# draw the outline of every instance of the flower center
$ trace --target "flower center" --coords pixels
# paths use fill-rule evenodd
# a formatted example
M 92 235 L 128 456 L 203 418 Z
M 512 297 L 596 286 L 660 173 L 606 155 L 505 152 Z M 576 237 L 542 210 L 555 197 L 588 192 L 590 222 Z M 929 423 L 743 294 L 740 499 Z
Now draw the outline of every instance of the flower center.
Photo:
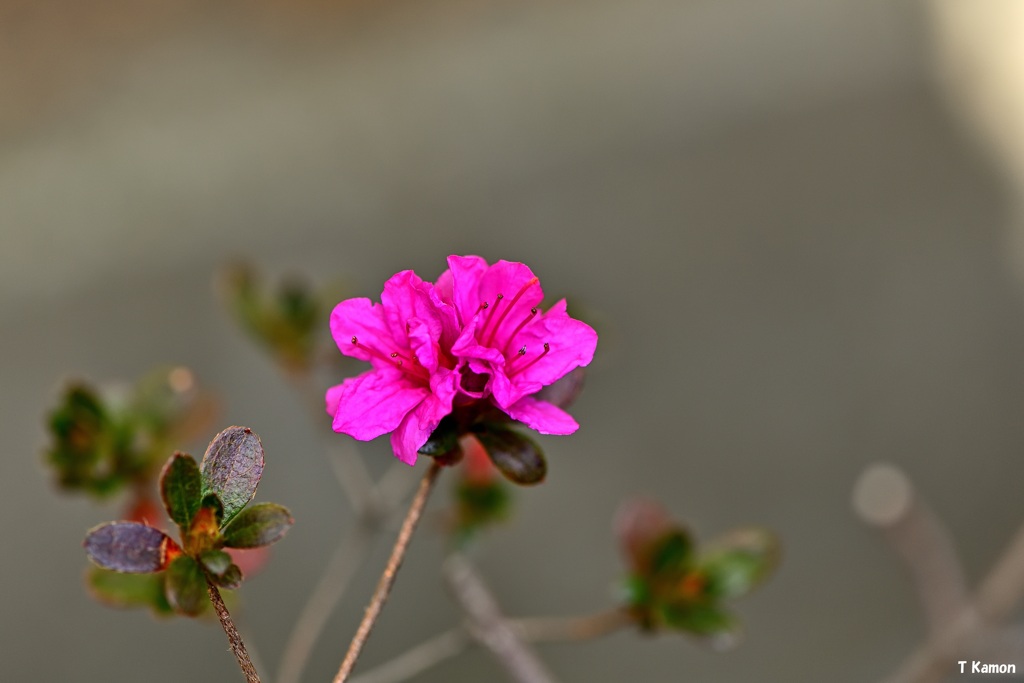
M 360 342 L 356 336 L 352 336 L 351 343 L 384 362 L 392 364 L 410 376 L 423 381 L 429 381 L 429 375 L 426 370 L 420 364 L 418 359 L 414 354 L 406 355 L 397 351 L 392 351 L 388 356 L 378 350 Z

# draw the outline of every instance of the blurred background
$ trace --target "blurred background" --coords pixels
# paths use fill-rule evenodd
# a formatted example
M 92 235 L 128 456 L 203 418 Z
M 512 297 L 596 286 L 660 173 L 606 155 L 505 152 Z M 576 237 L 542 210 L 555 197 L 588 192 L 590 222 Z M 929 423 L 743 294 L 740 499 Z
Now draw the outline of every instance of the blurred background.
M 57 493 L 42 463 L 44 418 L 68 378 L 131 381 L 157 364 L 185 364 L 224 401 L 220 422 L 191 448 L 196 455 L 222 425 L 247 424 L 262 436 L 269 464 L 257 499 L 288 504 L 298 522 L 264 571 L 244 586 L 239 616 L 270 677 L 303 600 L 351 519 L 301 404 L 268 359 L 233 326 L 214 293 L 214 273 L 228 260 L 247 258 L 274 277 L 297 272 L 316 282 L 342 277 L 350 295 L 376 298 L 386 277 L 408 267 L 433 280 L 450 252 L 524 261 L 539 275 L 549 297 L 569 296 L 603 336 L 584 392 L 572 411 L 583 427 L 572 438 L 544 438 L 551 470 L 545 486 L 516 492 L 516 515 L 484 540 L 475 559 L 509 615 L 573 615 L 610 607 L 623 566 L 609 530 L 619 502 L 639 492 L 657 497 L 705 538 L 746 523 L 771 527 L 786 549 L 776 578 L 740 604 L 745 640 L 726 654 L 679 636 L 624 633 L 588 644 L 542 646 L 539 652 L 563 681 L 875 681 L 892 671 L 927 632 L 899 557 L 852 511 L 850 490 L 867 464 L 884 459 L 901 467 L 947 525 L 972 583 L 983 577 L 1024 517 L 1020 486 L 1024 471 L 1024 308 L 1020 276 L 1024 182 L 1024 4 L 1011 0 L 815 0 L 428 2 L 254 2 L 6 0 L 0 4 L 0 429 L 5 441 L 0 512 L 4 521 L 0 678 L 12 681 L 240 681 L 217 625 L 100 607 L 82 589 L 84 530 L 120 513 Z M 443 543 L 428 520 L 361 663 L 368 668 L 453 625 L 459 617 L 438 576 Z M 318 643 L 304 680 L 324 681 L 334 674 L 386 557 L 386 541 L 376 549 Z M 498 667 L 479 649 L 423 674 L 421 682 L 501 680 Z M 376 473 L 391 463 L 387 445 L 363 447 Z

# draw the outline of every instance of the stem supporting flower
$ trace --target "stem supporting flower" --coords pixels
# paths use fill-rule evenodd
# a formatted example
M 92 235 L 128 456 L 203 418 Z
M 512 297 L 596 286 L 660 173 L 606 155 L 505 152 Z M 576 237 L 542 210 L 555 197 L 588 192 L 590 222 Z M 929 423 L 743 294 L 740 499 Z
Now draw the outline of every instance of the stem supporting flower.
M 441 465 L 433 461 L 421 482 L 404 520 L 391 554 L 374 593 L 333 683 L 344 683 L 351 675 L 363 647 L 388 597 L 416 527 L 421 517 L 430 493 L 441 469 Z

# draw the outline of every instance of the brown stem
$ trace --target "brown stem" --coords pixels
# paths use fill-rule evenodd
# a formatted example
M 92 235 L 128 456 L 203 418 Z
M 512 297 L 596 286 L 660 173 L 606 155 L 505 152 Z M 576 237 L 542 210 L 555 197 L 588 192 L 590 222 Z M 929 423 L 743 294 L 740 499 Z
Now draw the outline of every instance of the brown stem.
M 390 557 L 378 583 L 377 587 L 337 674 L 332 683 L 344 683 L 351 674 L 361 651 L 387 599 L 413 534 L 441 468 L 436 461 L 431 463 L 430 467 L 424 476 L 404 520 Z
M 228 638 L 231 650 L 235 655 L 241 669 L 248 683 L 260 683 L 260 679 L 246 649 L 243 641 L 229 613 L 216 585 L 207 576 L 207 584 L 209 596 L 220 621 L 222 627 Z

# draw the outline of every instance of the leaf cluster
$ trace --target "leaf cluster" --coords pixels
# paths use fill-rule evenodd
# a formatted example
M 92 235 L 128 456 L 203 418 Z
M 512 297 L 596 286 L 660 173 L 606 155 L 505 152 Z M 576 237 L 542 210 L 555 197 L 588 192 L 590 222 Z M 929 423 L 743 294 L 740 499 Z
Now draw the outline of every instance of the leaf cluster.
M 136 522 L 112 522 L 99 525 L 88 532 L 84 544 L 88 557 L 100 567 L 121 575 L 94 572 L 90 577 L 91 588 L 107 601 L 126 606 L 148 604 L 158 612 L 174 611 L 194 617 L 205 609 L 207 579 L 222 588 L 235 589 L 242 583 L 243 575 L 225 548 L 255 548 L 271 544 L 283 537 L 294 522 L 287 508 L 273 503 L 248 504 L 254 496 L 264 468 L 264 453 L 259 438 L 246 427 L 229 427 L 212 440 L 200 464 L 189 455 L 177 452 L 168 461 L 161 472 L 159 484 L 161 497 L 168 516 L 178 526 L 180 543 L 155 527 Z
M 330 287 L 329 291 L 317 292 L 303 280 L 295 277 L 284 279 L 274 287 L 269 286 L 254 268 L 246 264 L 239 263 L 225 268 L 221 280 L 224 300 L 226 305 L 241 328 L 253 339 L 266 349 L 288 370 L 300 372 L 310 369 L 316 359 L 318 346 L 321 340 L 318 331 L 332 304 L 338 300 L 337 287 Z
M 735 632 L 739 626 L 737 619 L 727 608 L 727 602 L 749 593 L 771 574 L 778 561 L 779 545 L 775 535 L 765 529 L 751 528 L 734 530 L 700 549 L 689 530 L 670 519 L 656 503 L 644 501 L 633 504 L 630 521 L 620 526 L 619 535 L 630 570 L 625 582 L 627 606 L 641 628 L 652 631 L 663 629 L 680 631 L 702 636 L 722 636 Z
M 66 388 L 47 420 L 50 442 L 43 455 L 53 471 L 58 485 L 67 491 L 80 491 L 97 498 L 106 498 L 130 486 L 144 487 L 154 478 L 171 442 L 187 439 L 204 421 L 201 416 L 210 413 L 211 397 L 195 388 L 190 371 L 183 368 L 157 370 L 143 377 L 123 397 L 114 392 L 103 393 L 84 383 L 75 383 Z

